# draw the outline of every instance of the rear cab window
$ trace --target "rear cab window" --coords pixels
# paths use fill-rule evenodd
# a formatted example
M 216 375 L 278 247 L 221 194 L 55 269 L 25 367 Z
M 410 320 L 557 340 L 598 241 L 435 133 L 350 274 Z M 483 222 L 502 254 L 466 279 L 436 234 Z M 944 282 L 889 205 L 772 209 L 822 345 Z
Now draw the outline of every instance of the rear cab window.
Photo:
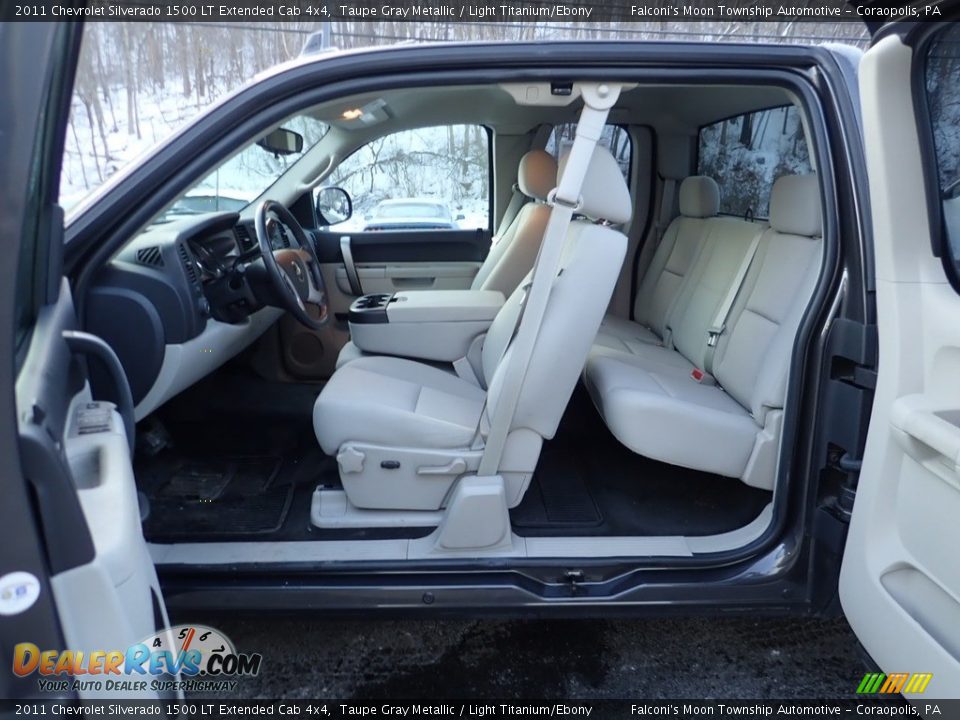
M 699 132 L 698 151 L 698 174 L 710 176 L 718 183 L 720 190 L 720 213 L 748 218 L 769 218 L 769 198 L 774 181 L 782 175 L 811 173 L 812 168 L 800 114 L 796 107 L 789 105 L 734 116 L 702 127 Z
M 632 159 L 632 142 L 627 128 L 617 125 L 606 125 L 597 145 L 607 148 L 617 161 L 622 173 L 629 186 L 630 182 L 630 170 Z M 545 150 L 556 158 L 573 143 L 576 129 L 576 123 L 565 123 L 554 127 L 546 143 Z

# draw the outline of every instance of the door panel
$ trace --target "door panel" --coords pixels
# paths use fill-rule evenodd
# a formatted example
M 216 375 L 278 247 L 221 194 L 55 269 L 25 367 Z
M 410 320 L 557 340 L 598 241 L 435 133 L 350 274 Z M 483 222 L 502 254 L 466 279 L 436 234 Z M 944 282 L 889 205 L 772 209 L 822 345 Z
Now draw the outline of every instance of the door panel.
M 48 650 L 98 651 L 126 649 L 168 623 L 155 572 L 142 532 L 131 458 L 133 418 L 129 387 L 119 386 L 117 396 L 124 398 L 123 417 L 111 403 L 95 403 L 88 393 L 87 370 L 106 346 L 100 339 L 76 331 L 77 320 L 69 284 L 62 274 L 63 214 L 57 202 L 64 133 L 80 36 L 81 23 L 0 24 L 0 93 L 16 111 L 0 119 L 0 138 L 4 139 L 5 160 L 0 178 L 0 230 L 7 253 L 4 274 L 15 268 L 15 277 L 4 276 L 0 288 L 7 293 L 0 308 L 0 334 L 3 356 L 4 404 L 10 396 L 9 413 L 0 428 L 5 461 L 3 513 L 4 545 L 0 577 L 10 570 L 32 573 L 36 602 L 14 614 L 0 614 L 0 651 L 14 668 L 9 654 L 18 643 L 28 642 Z M 40 696 L 36 674 L 24 672 L 12 693 L 3 696 Z M 7 511 L 35 523 L 36 533 L 18 532 L 25 526 L 6 522 Z M 125 379 L 114 354 L 105 355 L 115 377 Z M 34 615 L 43 608 L 56 610 L 39 628 Z M 2 595 L 31 590 L 23 582 L 11 588 L 5 584 Z M 15 381 L 6 369 L 17 358 Z M 42 570 L 29 559 L 42 555 Z M 82 690 L 81 697 L 95 697 L 94 691 Z
M 479 262 L 436 262 L 434 263 L 357 263 L 356 268 L 359 281 L 363 293 L 389 293 L 405 290 L 463 290 L 469 288 L 481 265 Z M 350 295 L 351 289 L 345 266 L 339 266 L 336 270 L 336 283 L 341 292 Z
M 913 85 L 918 57 L 899 36 L 889 34 L 868 51 L 861 65 L 861 95 L 874 231 L 879 348 L 878 383 L 840 580 L 841 601 L 850 623 L 869 653 L 885 672 L 932 673 L 933 677 L 922 696 L 932 698 L 960 697 L 960 565 L 956 562 L 960 533 L 960 376 L 960 296 L 949 283 L 941 259 L 934 255 L 940 222 L 931 223 L 927 193 L 937 178 L 921 148 L 929 129 L 918 123 L 917 109 L 927 98 L 914 98 L 913 92 L 923 92 L 923 82 Z
M 488 254 L 492 237 L 488 230 L 469 230 L 433 230 L 411 231 L 346 232 L 317 231 L 313 233 L 318 257 L 322 263 L 331 262 L 343 262 L 341 243 L 342 237 L 349 237 L 355 263 L 377 263 L 482 262 Z
M 69 286 L 64 280 L 58 301 L 41 309 L 17 383 L 17 401 L 24 474 L 34 489 L 51 569 L 50 584 L 57 606 L 66 649 L 85 651 L 127 648 L 169 625 L 155 569 L 142 533 L 128 427 L 132 427 L 132 404 L 125 409 L 129 417 L 123 417 L 112 403 L 98 403 L 91 397 L 86 377 L 86 365 L 98 359 L 77 357 L 64 335 L 77 325 Z M 98 697 L 96 691 L 83 692 L 82 697 Z M 142 697 L 158 697 L 151 691 Z
M 343 247 L 345 238 L 349 238 L 349 254 L 354 266 L 360 294 L 423 289 L 468 289 L 481 264 L 489 252 L 491 240 L 489 230 L 427 230 L 414 232 L 315 233 L 321 263 L 328 260 L 339 264 L 335 276 L 337 285 L 349 300 L 344 307 L 331 306 L 335 312 L 344 313 L 358 293 L 352 289 Z

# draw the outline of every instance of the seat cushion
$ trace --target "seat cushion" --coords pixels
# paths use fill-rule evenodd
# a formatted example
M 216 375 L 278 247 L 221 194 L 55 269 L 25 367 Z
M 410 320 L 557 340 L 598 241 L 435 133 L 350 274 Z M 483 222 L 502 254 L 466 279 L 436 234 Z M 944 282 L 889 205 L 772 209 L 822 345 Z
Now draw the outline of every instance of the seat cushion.
M 369 357 L 369 354 L 364 352 L 352 341 L 348 341 L 342 348 L 339 354 L 336 362 L 335 369 L 340 369 L 342 366 L 362 357 Z
M 606 315 L 603 320 L 594 343 L 597 346 L 632 353 L 639 345 L 657 345 L 661 343 L 661 339 L 649 328 L 636 322 L 612 315 Z
M 319 395 L 314 408 L 314 427 L 322 449 L 329 455 L 335 455 L 344 442 L 353 441 L 397 447 L 436 448 L 465 448 L 471 445 L 483 412 L 485 391 L 448 371 L 413 361 L 387 356 L 369 356 L 356 359 L 338 369 Z
M 588 360 L 584 376 L 588 390 L 610 430 L 620 442 L 640 454 L 663 462 L 731 477 L 741 477 L 751 455 L 759 428 L 747 410 L 717 386 L 703 385 L 693 380 L 686 368 L 651 363 L 644 367 L 641 360 L 618 353 L 593 353 Z

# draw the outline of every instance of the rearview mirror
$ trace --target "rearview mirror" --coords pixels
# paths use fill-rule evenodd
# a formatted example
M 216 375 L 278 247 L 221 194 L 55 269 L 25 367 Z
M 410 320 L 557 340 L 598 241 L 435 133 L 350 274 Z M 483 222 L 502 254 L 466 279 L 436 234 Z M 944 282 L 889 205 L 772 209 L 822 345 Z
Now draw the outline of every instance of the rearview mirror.
M 315 190 L 315 206 L 321 224 L 328 225 L 334 225 L 346 221 L 351 217 L 353 212 L 352 201 L 348 193 L 340 187 L 326 187 Z
M 270 152 L 276 155 L 288 155 L 301 153 L 303 149 L 304 139 L 302 135 L 293 131 L 283 128 L 278 128 L 257 141 L 257 145 Z

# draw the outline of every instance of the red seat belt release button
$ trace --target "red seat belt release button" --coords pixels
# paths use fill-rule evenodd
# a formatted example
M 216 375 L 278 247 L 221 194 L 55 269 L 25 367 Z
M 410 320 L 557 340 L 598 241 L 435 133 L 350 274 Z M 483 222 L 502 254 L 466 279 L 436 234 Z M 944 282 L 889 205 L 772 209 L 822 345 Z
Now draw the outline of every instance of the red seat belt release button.
M 691 372 L 691 376 L 696 382 L 700 383 L 704 380 L 705 372 L 698 368 L 694 368 Z

